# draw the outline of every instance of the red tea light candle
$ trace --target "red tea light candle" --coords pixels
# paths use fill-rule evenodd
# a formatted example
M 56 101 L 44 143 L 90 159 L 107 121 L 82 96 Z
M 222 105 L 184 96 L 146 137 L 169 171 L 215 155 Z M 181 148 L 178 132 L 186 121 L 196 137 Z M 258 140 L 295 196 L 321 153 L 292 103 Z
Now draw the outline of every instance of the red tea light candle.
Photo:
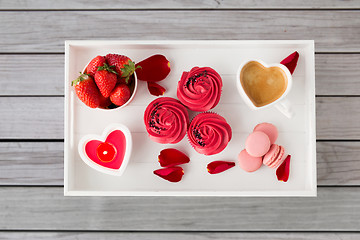
M 99 159 L 103 162 L 109 162 L 113 161 L 117 154 L 116 148 L 110 143 L 106 142 L 102 142 L 97 148 L 96 152 Z

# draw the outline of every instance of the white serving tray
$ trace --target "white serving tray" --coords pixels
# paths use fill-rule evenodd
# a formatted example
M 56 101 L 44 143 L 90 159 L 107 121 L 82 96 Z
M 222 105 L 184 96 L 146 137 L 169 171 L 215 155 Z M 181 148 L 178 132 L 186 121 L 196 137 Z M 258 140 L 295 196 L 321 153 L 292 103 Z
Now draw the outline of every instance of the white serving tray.
M 315 87 L 314 50 L 314 40 L 288 41 L 238 41 L 65 41 L 65 130 L 64 179 L 64 195 L 69 196 L 316 196 L 317 191 L 316 174 Z M 129 56 L 133 61 L 138 62 L 154 54 L 164 54 L 171 63 L 171 74 L 161 83 L 167 90 L 164 96 L 175 97 L 177 84 L 183 71 L 188 71 L 195 66 L 208 66 L 214 68 L 222 77 L 224 86 L 220 103 L 212 110 L 225 117 L 232 128 L 233 137 L 224 151 L 214 156 L 204 156 L 192 149 L 186 137 L 176 145 L 165 145 L 153 142 L 147 136 L 143 121 L 143 114 L 146 107 L 155 97 L 148 93 L 146 82 L 139 81 L 137 93 L 133 101 L 124 109 L 112 111 L 90 109 L 78 100 L 70 83 L 94 56 L 117 53 Z M 300 56 L 297 68 L 293 75 L 293 86 L 287 97 L 292 103 L 295 116 L 289 120 L 274 108 L 255 111 L 248 108 L 239 95 L 236 88 L 236 72 L 240 63 L 246 59 L 260 59 L 268 63 L 278 63 L 294 51 L 298 51 Z M 131 158 L 124 174 L 119 177 L 100 173 L 86 165 L 81 159 L 77 151 L 80 138 L 86 134 L 101 134 L 106 126 L 113 123 L 123 123 L 129 128 L 133 136 L 133 149 Z M 292 154 L 289 182 L 285 183 L 278 181 L 274 170 L 265 166 L 253 173 L 247 173 L 238 166 L 237 155 L 244 148 L 245 140 L 256 124 L 269 121 L 279 128 L 279 136 L 277 143 L 284 146 L 287 154 Z M 172 183 L 155 176 L 152 171 L 160 168 L 157 157 L 161 149 L 173 147 L 186 153 L 191 159 L 190 163 L 183 165 L 185 174 L 181 182 Z M 236 166 L 225 172 L 211 176 L 206 169 L 207 164 L 215 160 L 236 161 Z M 195 115 L 191 113 L 190 119 Z

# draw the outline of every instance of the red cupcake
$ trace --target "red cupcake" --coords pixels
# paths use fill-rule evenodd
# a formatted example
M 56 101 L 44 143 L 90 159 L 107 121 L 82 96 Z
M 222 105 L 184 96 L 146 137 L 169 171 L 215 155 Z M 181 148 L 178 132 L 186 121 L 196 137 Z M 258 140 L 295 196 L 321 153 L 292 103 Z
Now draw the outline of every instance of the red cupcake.
M 222 80 L 219 74 L 213 69 L 209 67 L 193 67 L 190 72 L 183 72 L 181 79 L 178 83 L 177 92 L 177 96 L 181 103 L 182 103 L 191 110 L 196 111 L 206 111 L 211 109 L 215 107 L 219 102 L 221 94 L 222 86 Z
M 160 97 L 151 102 L 147 107 L 144 113 L 144 120 L 145 126 L 150 138 L 151 139 L 156 142 L 165 144 L 170 143 L 174 144 L 182 140 L 186 133 L 189 122 L 189 118 L 187 110 L 179 101 L 173 98 L 167 97 Z
M 232 131 L 230 126 L 223 117 L 215 113 L 205 112 L 197 115 L 191 122 L 187 133 L 189 141 L 195 150 L 199 153 L 206 155 L 211 155 L 219 153 L 225 149 L 228 143 L 232 137 Z

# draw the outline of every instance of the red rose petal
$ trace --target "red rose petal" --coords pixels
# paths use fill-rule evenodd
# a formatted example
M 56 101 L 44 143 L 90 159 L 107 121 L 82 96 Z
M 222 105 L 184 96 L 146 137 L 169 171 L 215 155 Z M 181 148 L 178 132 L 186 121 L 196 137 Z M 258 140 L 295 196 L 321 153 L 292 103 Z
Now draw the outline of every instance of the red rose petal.
M 150 57 L 134 65 L 138 68 L 134 71 L 136 71 L 137 77 L 140 80 L 151 82 L 161 81 L 161 80 L 165 79 L 170 72 L 170 64 L 168 60 L 167 60 L 165 56 L 157 54 Z
M 220 161 L 213 161 L 207 165 L 207 169 L 210 174 L 217 174 L 229 169 L 235 166 L 235 164 L 234 162 Z
M 148 89 L 151 94 L 155 96 L 160 96 L 164 94 L 166 90 L 165 88 L 154 82 L 150 82 L 146 83 L 148 84 Z
M 161 151 L 159 156 L 158 157 L 161 167 L 172 167 L 178 165 L 184 164 L 189 162 L 190 160 L 188 156 L 187 156 L 182 152 L 176 149 L 172 148 L 168 148 Z
M 287 182 L 289 177 L 290 167 L 290 163 L 291 155 L 288 155 L 284 161 L 278 168 L 276 171 L 276 174 L 279 181 Z
M 297 65 L 297 64 L 299 57 L 299 53 L 296 51 L 281 61 L 280 63 L 286 66 L 289 70 L 292 75 L 294 71 Z
M 184 172 L 182 168 L 180 167 L 168 167 L 170 168 L 165 168 L 156 170 L 153 172 L 154 174 L 162 178 L 171 182 L 179 182 L 184 174 Z

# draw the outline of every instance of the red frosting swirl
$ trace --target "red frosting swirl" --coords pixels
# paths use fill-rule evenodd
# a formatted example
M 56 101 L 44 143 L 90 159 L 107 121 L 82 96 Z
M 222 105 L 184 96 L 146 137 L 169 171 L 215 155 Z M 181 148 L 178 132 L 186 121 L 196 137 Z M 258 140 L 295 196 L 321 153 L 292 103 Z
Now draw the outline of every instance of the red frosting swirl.
M 173 98 L 167 97 L 160 97 L 151 102 L 147 107 L 144 113 L 144 120 L 145 126 L 150 138 L 154 141 L 160 143 L 176 143 L 182 140 L 186 133 L 189 122 L 189 118 L 187 110 L 179 101 Z
M 189 141 L 196 151 L 202 154 L 207 155 L 211 155 L 216 154 L 224 150 L 228 143 L 231 139 L 232 135 L 232 131 L 230 126 L 223 117 L 215 113 L 206 112 L 208 113 L 199 113 L 191 122 L 189 128 L 187 132 Z
M 177 94 L 178 99 L 186 106 L 191 110 L 196 111 L 206 111 L 211 109 L 215 107 L 218 103 L 220 99 L 222 87 L 222 80 L 219 74 L 213 69 L 209 67 L 193 67 L 190 72 L 183 72 L 181 79 L 178 83 Z

